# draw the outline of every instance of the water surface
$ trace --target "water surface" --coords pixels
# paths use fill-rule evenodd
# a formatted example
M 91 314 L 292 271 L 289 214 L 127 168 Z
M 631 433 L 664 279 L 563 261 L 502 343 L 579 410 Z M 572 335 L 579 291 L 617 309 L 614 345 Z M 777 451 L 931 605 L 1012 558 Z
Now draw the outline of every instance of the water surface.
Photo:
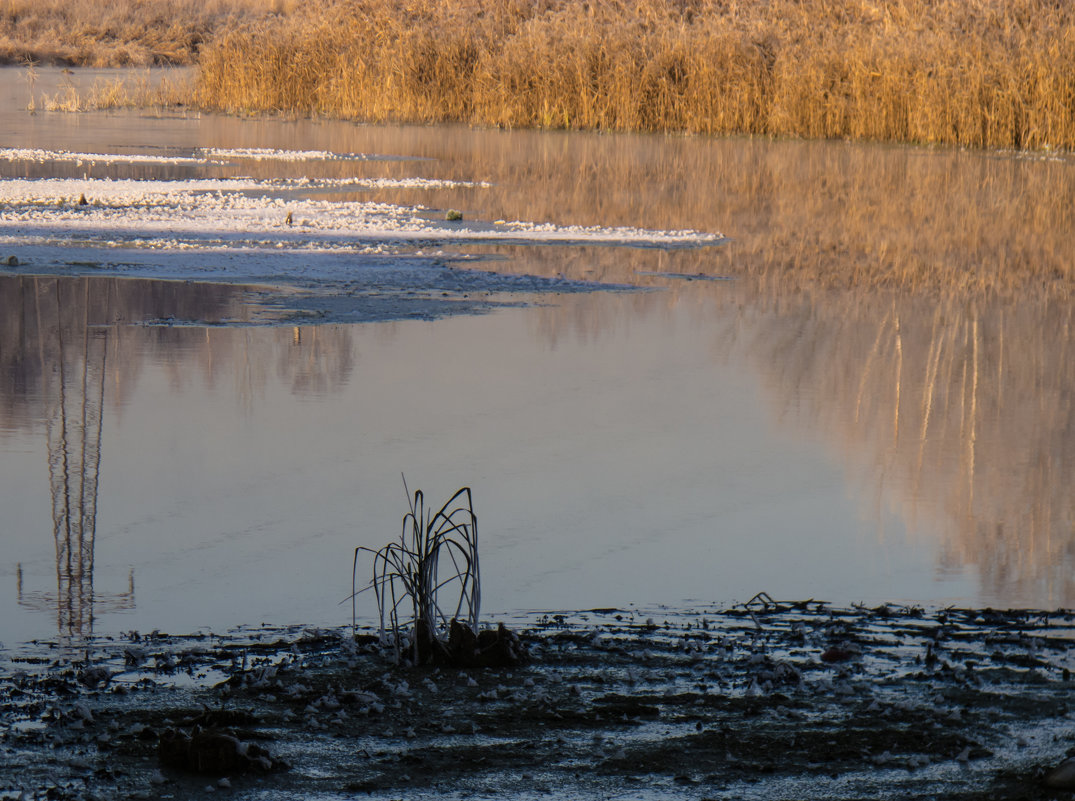
M 261 622 L 327 624 L 348 621 L 352 550 L 397 537 L 406 504 L 399 473 L 435 499 L 471 485 L 479 520 L 486 611 L 735 602 L 762 590 L 782 599 L 1046 607 L 1073 603 L 1075 431 L 1071 304 L 1058 290 L 1072 273 L 1075 174 L 1069 161 L 843 144 L 357 126 L 331 122 L 17 113 L 0 120 L 0 146 L 48 150 L 46 157 L 0 160 L 0 178 L 87 181 L 251 178 L 394 179 L 317 197 L 399 205 L 432 222 L 459 208 L 474 231 L 513 219 L 539 225 L 724 233 L 728 243 L 688 248 L 461 240 L 393 242 L 371 261 L 361 242 L 327 257 L 246 253 L 241 276 L 216 255 L 193 260 L 64 239 L 49 250 L 28 246 L 11 207 L 0 208 L 0 256 L 19 260 L 0 280 L 0 640 L 132 629 L 192 630 Z M 181 161 L 213 147 L 367 154 L 364 160 L 235 158 L 214 164 Z M 60 152 L 153 155 L 147 162 L 66 160 Z M 460 303 L 428 314 L 396 301 L 409 295 Z M 300 289 L 319 298 L 279 311 L 280 298 Z M 920 277 L 921 291 L 889 289 L 899 272 Z M 467 280 L 428 287 L 448 264 Z M 938 270 L 956 276 L 945 289 L 928 277 Z M 471 269 L 526 278 L 516 285 Z M 587 281 L 635 287 L 596 291 Z

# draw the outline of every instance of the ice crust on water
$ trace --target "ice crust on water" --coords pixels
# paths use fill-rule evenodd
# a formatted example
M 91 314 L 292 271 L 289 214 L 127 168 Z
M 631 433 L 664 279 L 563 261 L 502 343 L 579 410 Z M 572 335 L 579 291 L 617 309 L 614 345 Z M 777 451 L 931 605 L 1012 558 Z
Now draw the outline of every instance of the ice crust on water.
M 81 162 L 170 165 L 189 164 L 207 164 L 207 160 L 203 158 L 180 156 L 169 156 L 146 154 L 107 154 L 49 150 L 34 148 L 0 148 L 0 160 L 6 161 L 53 162 Z
M 157 180 L 87 179 L 10 179 L 0 183 L 0 201 L 35 203 L 33 202 L 65 200 L 71 191 L 97 191 L 100 197 L 115 201 L 143 202 L 148 197 L 172 194 L 176 192 L 197 193 L 212 191 L 254 192 L 265 191 L 356 188 L 361 189 L 399 188 L 409 189 L 486 188 L 491 185 L 484 182 L 472 182 L 441 179 L 409 178 L 394 179 L 390 178 L 277 178 L 256 180 L 247 178 L 190 179 L 179 181 Z
M 0 148 L 0 160 L 13 161 L 54 162 L 81 162 L 159 164 L 165 165 L 178 164 L 211 164 L 229 160 L 298 162 L 305 161 L 365 161 L 396 160 L 392 157 L 369 154 L 341 153 L 319 150 L 296 151 L 265 148 L 195 148 L 192 156 L 173 156 L 150 154 L 114 154 L 77 152 L 36 148 Z
M 617 288 L 610 285 L 483 270 L 488 255 L 464 250 L 473 245 L 587 245 L 672 249 L 701 247 L 720 243 L 720 235 L 686 231 L 656 231 L 627 227 L 577 226 L 509 220 L 484 221 L 467 212 L 462 220 L 446 220 L 445 209 L 341 198 L 341 194 L 376 189 L 483 189 L 484 183 L 416 177 L 390 178 L 298 178 L 202 177 L 149 180 L 86 178 L 15 178 L 0 180 L 0 256 L 15 255 L 17 270 L 244 283 L 287 290 L 270 302 L 285 315 L 297 310 L 321 321 L 359 322 L 472 313 L 519 302 L 503 295 L 562 293 Z M 290 161 L 360 157 L 314 151 L 198 149 L 193 159 L 209 165 L 219 158 L 274 158 Z M 115 160 L 121 173 L 126 156 L 118 155 L 0 149 L 0 159 L 42 161 Z M 170 164 L 170 156 L 141 156 L 146 163 Z
M 384 203 L 326 200 L 308 196 L 310 191 L 341 186 L 336 180 L 304 179 L 295 180 L 217 179 L 173 180 L 49 179 L 11 179 L 0 182 L 0 242 L 6 245 L 74 242 L 114 247 L 140 247 L 159 239 L 186 248 L 215 248 L 230 246 L 318 249 L 335 250 L 381 244 L 405 247 L 442 243 L 587 244 L 674 248 L 712 245 L 722 240 L 719 235 L 688 231 L 657 231 L 631 227 L 569 226 L 516 221 L 450 223 L 433 218 L 437 210 Z
M 365 161 L 382 159 L 386 157 L 369 154 L 355 153 L 339 153 L 321 150 L 307 150 L 297 151 L 266 148 L 199 148 L 198 152 L 208 158 L 253 160 L 302 161 L 335 161 L 340 160 Z

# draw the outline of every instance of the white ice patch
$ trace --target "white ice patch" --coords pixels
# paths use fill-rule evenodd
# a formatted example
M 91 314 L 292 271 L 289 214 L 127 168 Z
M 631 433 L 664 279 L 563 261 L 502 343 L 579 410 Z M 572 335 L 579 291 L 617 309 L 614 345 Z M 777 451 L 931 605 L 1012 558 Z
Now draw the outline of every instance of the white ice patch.
M 6 161 L 100 163 L 131 164 L 154 164 L 167 165 L 190 164 L 199 165 L 218 164 L 228 161 L 268 161 L 291 162 L 334 161 L 374 161 L 397 160 L 397 157 L 356 153 L 338 153 L 321 150 L 303 150 L 299 151 L 262 148 L 196 148 L 191 156 L 173 156 L 154 154 L 115 154 L 80 152 L 34 148 L 0 148 L 0 160 Z
M 214 159 L 231 159 L 265 161 L 329 161 L 346 160 L 361 161 L 376 160 L 384 157 L 369 154 L 349 153 L 339 153 L 321 150 L 310 150 L 298 151 L 263 148 L 200 148 L 198 152 L 207 158 Z
M 7 246 L 34 245 L 215 250 L 226 248 L 269 250 L 292 249 L 334 251 L 383 247 L 407 248 L 467 244 L 519 244 L 602 245 L 667 248 L 698 247 L 720 243 L 720 235 L 689 231 L 660 231 L 629 227 L 568 226 L 520 221 L 446 221 L 437 217 L 444 211 L 382 203 L 317 199 L 308 195 L 312 191 L 338 188 L 342 185 L 367 186 L 406 185 L 399 183 L 300 179 L 264 181 L 246 178 L 155 181 L 92 179 L 13 179 L 0 182 L 0 244 Z M 414 186 L 431 186 L 422 179 L 415 180 Z
M 202 165 L 208 163 L 205 158 L 138 154 L 109 154 L 48 150 L 32 148 L 0 148 L 0 160 L 9 161 L 24 161 L 41 163 L 48 162 L 72 162 L 80 165 L 84 162 L 118 164 L 149 164 L 170 165 L 191 164 Z

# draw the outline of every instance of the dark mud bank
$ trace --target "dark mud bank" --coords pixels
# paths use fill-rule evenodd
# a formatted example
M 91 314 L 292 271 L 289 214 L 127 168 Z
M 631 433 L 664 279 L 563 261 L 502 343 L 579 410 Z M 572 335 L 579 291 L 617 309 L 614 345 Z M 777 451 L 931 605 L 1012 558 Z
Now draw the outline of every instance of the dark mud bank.
M 88 651 L 66 652 L 56 643 L 40 643 L 4 657 L 0 679 L 0 798 L 234 798 L 467 797 L 472 795 L 627 798 L 1071 798 L 1071 791 L 1046 786 L 1045 775 L 1075 747 L 1071 646 L 1075 616 L 1065 611 L 925 610 L 895 606 L 833 610 L 814 602 L 783 604 L 760 602 L 730 609 L 648 613 L 618 609 L 533 617 L 518 627 L 529 651 L 528 663 L 511 669 L 396 668 L 368 632 L 265 629 L 180 637 L 157 634 L 91 642 Z

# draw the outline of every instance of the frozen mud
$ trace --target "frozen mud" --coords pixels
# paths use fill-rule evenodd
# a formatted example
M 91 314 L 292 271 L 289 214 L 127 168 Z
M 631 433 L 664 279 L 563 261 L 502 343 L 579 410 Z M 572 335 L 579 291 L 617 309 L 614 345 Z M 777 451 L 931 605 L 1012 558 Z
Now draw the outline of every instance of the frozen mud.
M 485 794 L 512 798 L 943 798 L 958 799 L 1070 797 L 1070 793 L 1044 786 L 1043 777 L 1075 744 L 1075 719 L 1070 708 L 1072 613 L 890 607 L 833 609 L 815 602 L 777 603 L 767 598 L 725 609 L 613 610 L 533 615 L 511 621 L 522 634 L 530 655 L 522 668 L 462 670 L 398 667 L 370 632 L 261 629 L 180 637 L 159 633 L 96 641 L 73 653 L 54 643 L 38 643 L 7 657 L 0 676 L 0 795 L 25 798 L 202 797 L 222 793 L 239 798 L 459 798 Z

